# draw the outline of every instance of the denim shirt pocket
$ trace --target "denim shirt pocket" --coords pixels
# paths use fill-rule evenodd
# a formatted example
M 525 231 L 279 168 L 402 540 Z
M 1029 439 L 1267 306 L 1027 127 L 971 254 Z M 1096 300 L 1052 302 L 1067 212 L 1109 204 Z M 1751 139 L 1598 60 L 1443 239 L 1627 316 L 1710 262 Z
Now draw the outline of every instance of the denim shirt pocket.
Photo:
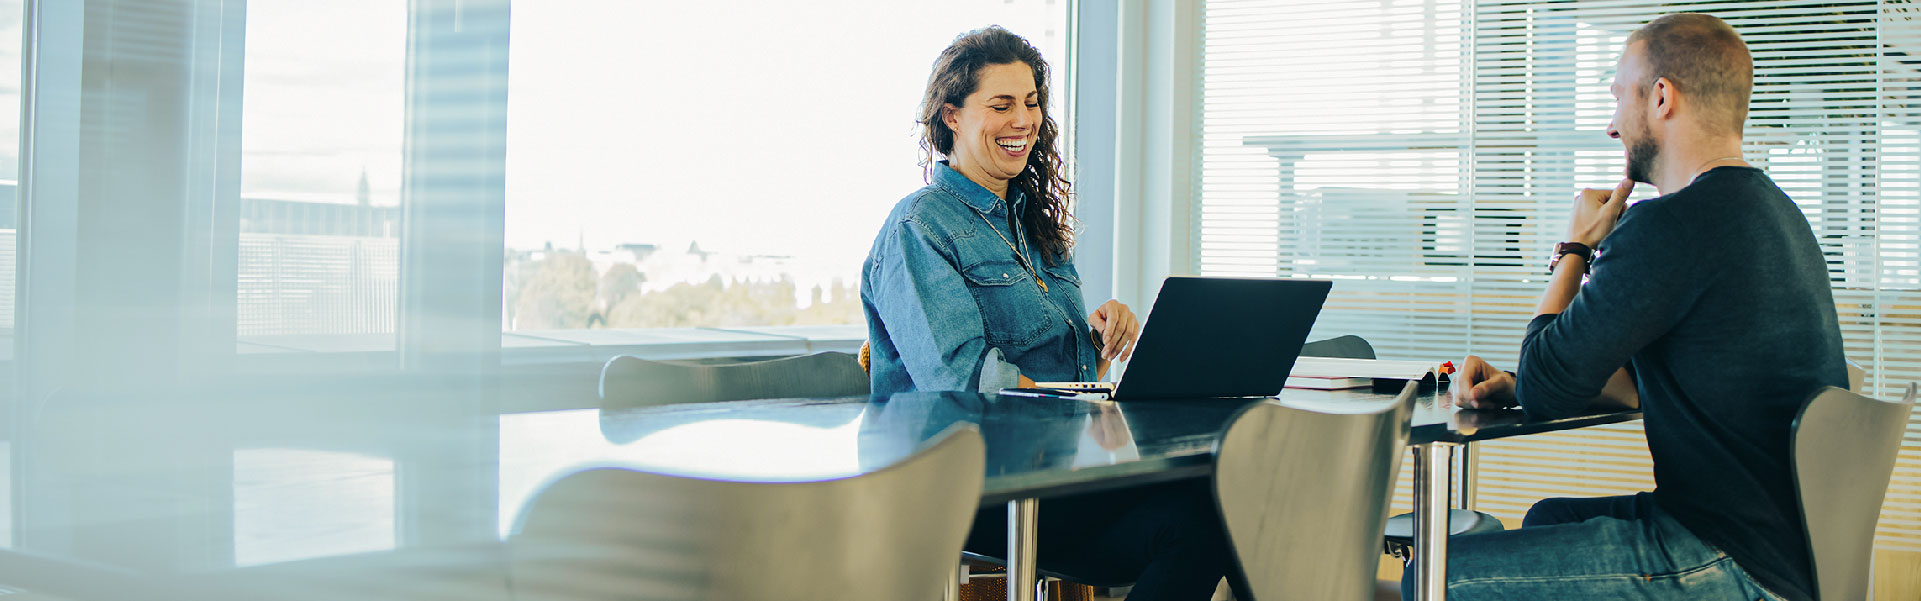
M 1082 319 L 1087 318 L 1087 310 L 1084 306 L 1081 278 L 1071 263 L 1064 262 L 1060 264 L 1044 266 L 1043 270 L 1055 284 L 1052 293 L 1058 295 L 1052 298 L 1064 313 L 1068 314 L 1070 330 L 1078 329 L 1083 331 L 1090 326 Z
M 1002 256 L 967 248 L 964 244 L 958 251 L 962 266 L 960 271 L 981 312 L 986 339 L 990 345 L 1019 347 L 1032 344 L 1045 333 L 1051 321 L 1044 317 L 1050 314 L 1037 286 L 1027 272 L 1007 253 Z
M 1044 266 L 1043 269 L 1050 277 L 1066 284 L 1072 289 L 1069 291 L 1078 295 L 1082 286 L 1082 282 L 1075 269 L 1068 263 Z

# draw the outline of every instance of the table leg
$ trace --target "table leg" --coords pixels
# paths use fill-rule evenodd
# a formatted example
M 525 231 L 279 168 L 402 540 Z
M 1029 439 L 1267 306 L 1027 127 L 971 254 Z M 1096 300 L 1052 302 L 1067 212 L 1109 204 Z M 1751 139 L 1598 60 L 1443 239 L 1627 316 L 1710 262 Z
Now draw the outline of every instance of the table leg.
M 1459 460 L 1460 480 L 1459 502 L 1458 507 L 1462 509 L 1474 510 L 1475 479 L 1476 469 L 1474 464 L 1472 443 L 1462 443 L 1459 447 L 1457 453 Z
M 1037 581 L 1036 574 L 1037 525 L 1038 519 L 1038 499 L 1028 498 L 1008 502 L 1007 571 L 1006 584 L 1008 601 L 1035 601 Z
M 1415 540 L 1414 559 L 1418 566 L 1416 577 L 1415 599 L 1421 601 L 1444 601 L 1446 597 L 1447 542 L 1449 527 L 1448 518 L 1452 484 L 1452 466 L 1457 444 L 1437 442 L 1414 447 L 1414 483 L 1415 495 L 1414 528 Z

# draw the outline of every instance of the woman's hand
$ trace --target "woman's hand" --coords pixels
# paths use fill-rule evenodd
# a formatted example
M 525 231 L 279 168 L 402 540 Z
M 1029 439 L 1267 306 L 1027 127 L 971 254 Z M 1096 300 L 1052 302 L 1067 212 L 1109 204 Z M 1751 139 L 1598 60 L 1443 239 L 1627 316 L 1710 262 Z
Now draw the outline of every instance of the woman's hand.
M 1098 307 L 1087 317 L 1100 348 L 1100 360 L 1104 363 L 1117 359 L 1124 360 L 1130 358 L 1140 331 L 1140 322 L 1130 308 L 1116 300 L 1109 300 Z
M 1125 421 L 1118 408 L 1109 403 L 1097 404 L 1098 411 L 1089 425 L 1089 432 L 1103 450 L 1112 451 L 1125 446 L 1132 441 L 1131 434 Z
M 1480 357 L 1470 355 L 1463 359 L 1461 369 L 1454 377 L 1452 391 L 1457 406 L 1468 409 L 1497 409 L 1511 407 L 1518 403 L 1514 393 L 1515 384 L 1513 375 L 1497 369 Z

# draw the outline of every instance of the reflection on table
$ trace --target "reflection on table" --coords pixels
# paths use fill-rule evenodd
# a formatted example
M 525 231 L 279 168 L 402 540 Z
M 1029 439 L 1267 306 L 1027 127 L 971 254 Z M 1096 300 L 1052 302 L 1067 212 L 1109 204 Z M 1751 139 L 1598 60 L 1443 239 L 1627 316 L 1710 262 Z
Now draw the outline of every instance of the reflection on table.
M 586 410 L 501 414 L 425 392 L 409 398 L 279 398 L 240 403 L 189 398 L 96 399 L 46 407 L 26 438 L 11 443 L 19 501 L 11 556 L 88 567 L 133 578 L 232 575 L 270 566 L 282 572 L 303 564 L 350 571 L 425 555 L 469 561 L 490 556 L 480 550 L 498 544 L 528 499 L 545 484 L 583 468 L 615 466 L 721 479 L 792 481 L 848 477 L 899 461 L 954 423 L 978 427 L 986 443 L 986 478 L 981 505 L 1207 476 L 1220 430 L 1253 399 L 1111 403 L 954 393 L 905 394 L 887 398 L 772 400 L 673 406 L 614 412 Z M 1456 411 L 1439 392 L 1420 394 L 1412 442 L 1465 441 L 1630 419 L 1629 413 L 1550 421 L 1531 421 L 1519 411 Z M 49 590 L 79 585 L 74 574 L 0 561 L 0 585 Z M 1287 390 L 1278 402 L 1325 407 L 1379 402 L 1391 393 Z

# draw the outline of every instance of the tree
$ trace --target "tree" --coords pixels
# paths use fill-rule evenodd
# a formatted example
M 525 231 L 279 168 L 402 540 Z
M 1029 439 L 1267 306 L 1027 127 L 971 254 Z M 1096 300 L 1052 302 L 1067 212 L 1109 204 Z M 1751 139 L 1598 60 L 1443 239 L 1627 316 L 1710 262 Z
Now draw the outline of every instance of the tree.
M 599 307 L 609 312 L 623 300 L 629 296 L 640 292 L 640 288 L 647 280 L 646 276 L 638 271 L 635 265 L 628 263 L 616 263 L 600 278 L 599 293 Z
M 551 253 L 541 260 L 533 278 L 520 289 L 515 307 L 513 328 L 517 330 L 544 329 L 575 329 L 588 327 L 591 316 L 596 312 L 596 286 L 594 270 L 584 255 L 569 253 Z
M 830 290 L 814 289 L 814 303 L 804 308 L 796 306 L 796 286 L 792 280 L 759 281 L 741 280 L 725 282 L 716 276 L 698 284 L 676 284 L 658 292 L 631 294 L 610 306 L 607 311 L 607 328 L 750 327 L 755 326 L 814 325 L 857 323 L 861 322 L 861 309 L 856 290 L 837 281 Z

